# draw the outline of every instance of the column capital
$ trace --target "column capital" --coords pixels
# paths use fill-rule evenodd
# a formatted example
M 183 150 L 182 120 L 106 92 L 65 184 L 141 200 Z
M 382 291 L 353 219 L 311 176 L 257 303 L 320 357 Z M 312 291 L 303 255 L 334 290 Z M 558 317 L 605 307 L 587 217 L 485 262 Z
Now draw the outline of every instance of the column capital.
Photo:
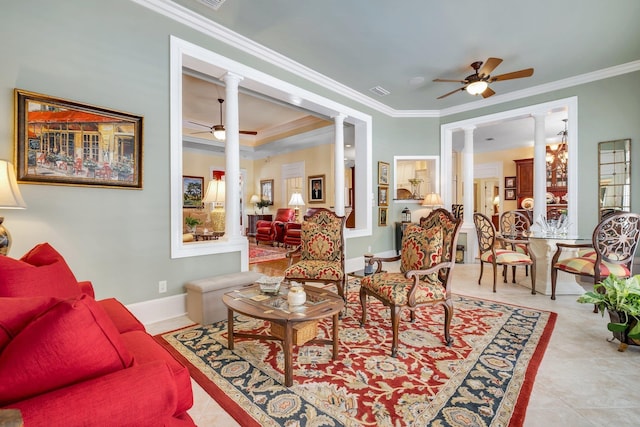
M 335 120 L 333 121 L 343 121 L 348 117 L 346 114 L 342 113 L 337 113 L 331 116 L 331 118 Z
M 238 74 L 231 72 L 227 72 L 223 75 L 222 80 L 226 83 L 231 83 L 233 82 L 238 83 L 244 79 L 244 77 Z

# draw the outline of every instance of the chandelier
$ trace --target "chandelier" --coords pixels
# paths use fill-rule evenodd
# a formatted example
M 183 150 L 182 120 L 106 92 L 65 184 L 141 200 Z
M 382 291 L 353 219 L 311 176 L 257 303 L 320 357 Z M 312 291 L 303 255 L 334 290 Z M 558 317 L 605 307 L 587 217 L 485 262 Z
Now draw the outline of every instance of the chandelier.
M 564 123 L 564 130 L 557 134 L 562 136 L 560 144 L 550 146 L 547 151 L 545 159 L 548 166 L 552 169 L 557 169 L 562 175 L 566 174 L 566 170 L 568 158 L 567 147 L 567 137 L 568 133 L 567 128 L 567 123 L 568 119 L 563 119 Z

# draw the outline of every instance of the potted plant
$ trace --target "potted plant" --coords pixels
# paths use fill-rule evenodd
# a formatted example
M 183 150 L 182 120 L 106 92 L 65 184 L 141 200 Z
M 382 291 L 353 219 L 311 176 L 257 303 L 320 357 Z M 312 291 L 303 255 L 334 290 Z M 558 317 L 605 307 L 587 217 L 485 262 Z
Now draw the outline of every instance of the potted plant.
M 188 229 L 191 233 L 195 233 L 196 231 L 196 226 L 201 224 L 199 223 L 201 223 L 199 219 L 188 216 L 185 219 L 185 225 L 186 223 Z
M 604 317 L 605 308 L 609 315 L 610 321 L 607 327 L 620 342 L 619 351 L 624 351 L 628 344 L 640 345 L 640 302 L 640 274 L 629 278 L 621 278 L 610 275 L 599 283 L 594 285 L 594 291 L 587 292 L 578 298 L 578 302 L 582 303 L 593 304 L 599 309 Z
M 269 205 L 269 201 L 264 199 L 261 199 L 260 201 L 256 203 L 256 206 L 261 209 L 261 213 L 264 214 L 264 207 L 270 206 Z

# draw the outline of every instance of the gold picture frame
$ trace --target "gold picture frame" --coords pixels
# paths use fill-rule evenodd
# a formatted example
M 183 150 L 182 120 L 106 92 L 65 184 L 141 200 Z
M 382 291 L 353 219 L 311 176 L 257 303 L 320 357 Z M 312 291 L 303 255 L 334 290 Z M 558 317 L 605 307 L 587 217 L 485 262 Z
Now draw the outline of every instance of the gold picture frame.
M 274 197 L 273 199 L 274 192 L 273 190 L 274 186 L 274 182 L 273 178 L 268 180 L 260 180 L 260 188 L 261 200 L 268 201 L 268 206 L 273 206 L 274 202 Z
M 326 192 L 325 183 L 325 175 L 314 175 L 308 177 L 309 203 L 325 203 L 325 190 Z
M 389 185 L 390 165 L 390 164 L 385 162 L 379 161 L 378 164 L 378 184 L 381 185 Z
M 139 116 L 27 91 L 14 89 L 16 161 L 18 181 L 24 183 L 142 189 L 142 179 L 143 151 L 142 140 L 143 118 Z
M 378 205 L 381 206 L 388 206 L 389 194 L 389 187 L 387 186 L 379 186 L 378 189 Z
M 378 222 L 378 226 L 387 226 L 387 224 L 388 208 L 384 207 L 379 207 Z

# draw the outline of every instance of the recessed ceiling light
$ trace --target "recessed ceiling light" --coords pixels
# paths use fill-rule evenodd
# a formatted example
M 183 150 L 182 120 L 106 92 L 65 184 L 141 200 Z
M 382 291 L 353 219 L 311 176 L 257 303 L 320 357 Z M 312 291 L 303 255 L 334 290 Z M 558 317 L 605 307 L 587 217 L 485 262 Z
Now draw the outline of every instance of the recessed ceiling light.
M 345 147 L 349 148 L 353 146 L 351 144 L 347 144 L 346 143 Z
M 415 76 L 417 77 L 413 77 L 409 80 L 409 84 L 412 86 L 417 86 L 421 85 L 425 82 L 425 78 L 421 76 Z

